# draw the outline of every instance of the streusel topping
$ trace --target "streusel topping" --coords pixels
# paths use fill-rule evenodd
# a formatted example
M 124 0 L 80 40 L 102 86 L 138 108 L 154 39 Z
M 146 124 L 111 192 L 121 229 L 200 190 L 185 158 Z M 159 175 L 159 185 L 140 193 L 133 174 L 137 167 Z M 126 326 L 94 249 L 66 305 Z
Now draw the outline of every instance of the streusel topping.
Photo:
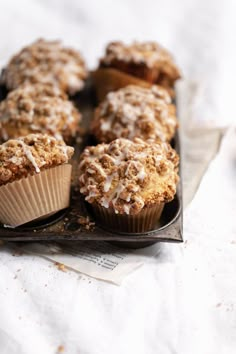
M 30 98 L 35 99 L 39 96 L 59 97 L 62 99 L 68 100 L 68 95 L 57 86 L 49 83 L 36 83 L 34 84 L 24 83 L 14 90 L 15 94 L 13 95 L 18 95 L 20 99 L 20 97 L 25 94 L 28 97 L 32 97 Z M 10 95 L 11 93 L 7 94 Z
M 48 41 L 40 39 L 24 48 L 12 58 L 2 74 L 1 82 L 6 85 L 7 89 L 11 90 L 16 88 L 23 83 L 49 83 L 58 86 L 64 91 L 73 94 L 84 87 L 84 81 L 87 76 L 87 72 L 84 61 L 78 51 L 68 48 L 63 47 L 60 41 Z
M 57 140 L 53 137 L 41 134 L 30 134 L 28 136 L 10 140 L 1 145 L 0 146 L 0 186 L 28 176 L 28 175 L 32 175 L 48 168 L 67 163 L 74 153 L 74 148 L 66 145 L 62 140 Z
M 176 192 L 176 187 L 178 180 L 178 163 L 179 159 L 177 154 L 168 143 L 149 144 L 137 138 L 132 141 L 125 139 L 117 139 L 109 144 L 100 144 L 96 146 L 87 147 L 81 156 L 79 167 L 79 176 L 80 192 L 86 196 L 85 199 L 90 203 L 97 203 L 106 208 L 113 208 L 116 213 L 125 214 L 136 214 L 144 208 L 156 203 L 168 202 L 172 200 Z
M 71 101 L 65 99 L 66 97 L 63 93 L 55 91 L 53 87 L 49 86 L 45 86 L 41 84 L 35 85 L 25 85 L 10 92 L 5 100 L 0 103 L 0 139 L 5 141 L 11 138 L 15 138 L 32 133 L 45 133 L 50 134 L 58 138 L 63 138 L 66 140 L 76 135 L 78 129 L 78 125 L 81 119 L 81 115 Z
M 96 110 L 94 120 L 92 123 L 92 132 L 99 142 L 109 142 L 117 138 L 123 137 L 131 140 L 138 136 L 144 140 L 165 141 L 170 141 L 175 133 L 178 124 L 175 112 L 175 106 L 171 102 L 170 97 L 166 90 L 156 85 L 151 88 L 143 88 L 138 86 L 130 85 L 117 91 L 109 93 L 106 98 L 99 106 Z
M 112 65 L 113 61 L 119 60 L 117 61 L 132 62 L 138 64 L 144 64 L 150 68 L 159 68 L 165 65 L 170 69 L 173 76 L 176 76 L 176 79 L 180 77 L 179 71 L 173 60 L 171 54 L 164 48 L 159 44 L 155 42 L 134 42 L 129 45 L 123 43 L 119 41 L 111 43 L 107 45 L 105 56 L 100 60 L 100 64 L 107 66 Z

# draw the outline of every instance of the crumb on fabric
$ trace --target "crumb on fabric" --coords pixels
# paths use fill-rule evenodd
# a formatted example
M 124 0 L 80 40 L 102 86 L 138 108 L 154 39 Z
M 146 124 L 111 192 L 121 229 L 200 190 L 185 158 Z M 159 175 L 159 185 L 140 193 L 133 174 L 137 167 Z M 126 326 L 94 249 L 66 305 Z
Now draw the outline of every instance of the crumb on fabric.
M 59 345 L 61 346 L 58 346 L 57 351 L 57 353 L 62 353 L 66 350 L 65 349 L 63 345 Z
M 56 261 L 55 265 L 58 269 L 59 270 L 65 272 L 67 271 L 66 266 L 64 264 L 57 262 Z

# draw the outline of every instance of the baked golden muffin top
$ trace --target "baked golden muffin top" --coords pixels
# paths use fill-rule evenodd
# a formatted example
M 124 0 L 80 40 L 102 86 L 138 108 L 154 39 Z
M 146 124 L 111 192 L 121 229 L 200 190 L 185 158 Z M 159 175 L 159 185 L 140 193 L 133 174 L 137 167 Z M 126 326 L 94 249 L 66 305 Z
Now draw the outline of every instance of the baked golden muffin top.
M 137 138 L 132 141 L 120 138 L 113 141 L 109 144 L 100 144 L 96 146 L 87 147 L 82 154 L 79 165 L 79 176 L 80 192 L 85 195 L 85 199 L 90 203 L 97 203 L 106 208 L 112 208 L 116 213 L 133 215 L 139 213 L 143 208 L 158 203 L 163 203 L 171 201 L 174 197 L 178 180 L 178 167 L 179 157 L 173 148 L 167 143 L 149 144 Z
M 81 115 L 75 107 L 72 102 L 66 99 L 66 95 L 56 88 L 49 85 L 36 84 L 32 85 L 26 84 L 10 92 L 5 100 L 0 103 L 0 140 L 5 141 L 9 139 L 27 135 L 31 133 L 46 133 L 54 136 L 58 138 L 64 138 L 67 142 L 71 137 L 75 137 L 78 130 L 78 125 L 81 119 Z
M 155 85 L 150 88 L 143 88 L 138 86 L 130 85 L 116 91 L 109 93 L 104 100 L 95 111 L 94 119 L 91 128 L 91 132 L 99 142 L 109 142 L 119 137 L 131 139 L 138 137 L 144 140 L 165 141 L 170 141 L 174 135 L 178 125 L 175 106 L 171 102 L 171 98 L 166 90 Z
M 20 179 L 29 175 L 32 175 L 48 168 L 60 165 L 68 162 L 73 155 L 74 151 L 74 148 L 66 145 L 62 140 L 57 140 L 51 136 L 40 134 L 30 134 L 28 136 L 10 140 L 1 145 L 0 146 L 0 186 Z
M 60 99 L 69 100 L 68 95 L 57 86 L 50 83 L 36 83 L 34 84 L 24 83 L 14 90 L 16 95 L 20 96 L 24 93 L 29 97 L 33 99 L 35 99 L 39 96 L 45 96 L 54 97 L 56 96 L 62 98 Z M 9 95 L 12 93 L 10 92 L 7 94 Z
M 87 72 L 84 61 L 80 53 L 74 49 L 63 47 L 60 41 L 48 41 L 40 39 L 30 45 L 25 47 L 11 59 L 7 66 L 3 71 L 1 79 L 1 83 L 6 85 L 7 89 L 11 90 L 16 88 L 23 83 L 49 83 L 58 87 L 62 90 L 70 94 L 73 94 L 82 89 L 84 85 L 84 81 L 87 76 Z
M 172 55 L 164 48 L 159 44 L 155 42 L 138 42 L 136 41 L 130 44 L 126 44 L 120 41 L 116 41 L 111 43 L 107 45 L 106 50 L 104 57 L 100 59 L 100 67 L 114 67 L 122 70 L 127 71 L 131 70 L 132 75 L 132 67 L 130 66 L 125 67 L 121 63 L 128 63 L 138 65 L 140 69 L 141 67 L 145 67 L 156 70 L 156 75 L 153 77 L 152 75 L 153 80 L 160 80 L 164 79 L 160 76 L 166 76 L 172 82 L 181 77 L 180 72 L 178 68 L 174 62 Z M 142 76 L 142 72 L 134 71 L 138 76 Z

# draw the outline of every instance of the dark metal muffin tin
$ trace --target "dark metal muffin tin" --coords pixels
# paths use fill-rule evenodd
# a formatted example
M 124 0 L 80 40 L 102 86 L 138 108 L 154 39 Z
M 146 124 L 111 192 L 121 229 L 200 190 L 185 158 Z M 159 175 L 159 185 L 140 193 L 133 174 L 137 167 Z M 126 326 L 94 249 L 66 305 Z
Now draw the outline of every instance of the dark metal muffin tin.
M 183 220 L 182 213 L 182 192 L 181 183 L 179 183 L 176 196 L 173 201 L 165 205 L 161 218 L 157 223 L 155 230 L 143 233 L 137 233 L 133 234 L 117 232 L 116 230 L 107 230 L 104 225 L 100 225 L 98 222 L 94 223 L 92 214 L 88 204 L 84 202 L 83 198 L 79 193 L 77 183 L 77 175 L 78 157 L 82 149 L 87 145 L 92 144 L 92 140 L 86 134 L 82 142 L 75 144 L 75 154 L 72 161 L 73 167 L 73 172 L 71 198 L 70 208 L 61 211 L 46 219 L 32 222 L 13 229 L 4 227 L 0 223 L 0 240 L 7 241 L 60 241 L 64 240 L 89 241 L 107 241 L 122 246 L 134 248 L 138 248 L 147 246 L 157 242 L 183 242 L 182 231 Z M 83 115 L 83 125 L 86 130 L 89 126 L 92 116 L 93 109 L 96 104 L 94 92 L 89 82 L 84 91 L 78 95 L 71 98 L 79 108 Z M 180 155 L 180 144 L 178 132 L 171 143 Z M 0 99 L 4 98 L 6 94 L 5 88 L 0 88 Z M 89 215 L 89 222 L 85 219 Z

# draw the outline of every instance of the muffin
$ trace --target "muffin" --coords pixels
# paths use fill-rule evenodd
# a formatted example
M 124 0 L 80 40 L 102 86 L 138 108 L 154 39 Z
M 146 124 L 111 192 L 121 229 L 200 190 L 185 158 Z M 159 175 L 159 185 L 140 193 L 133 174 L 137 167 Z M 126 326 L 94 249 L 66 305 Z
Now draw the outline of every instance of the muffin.
M 113 42 L 108 44 L 104 57 L 100 59 L 99 69 L 93 75 L 99 98 L 102 99 L 107 92 L 116 90 L 127 85 L 132 84 L 147 87 L 154 84 L 157 84 L 166 88 L 173 97 L 174 93 L 174 84 L 177 79 L 180 78 L 180 72 L 173 60 L 171 54 L 159 44 L 154 42 L 134 42 L 129 45 L 127 45 L 121 42 Z
M 160 217 L 165 203 L 170 202 L 174 197 L 176 193 L 176 186 L 178 182 L 178 165 L 179 159 L 177 154 L 168 143 L 149 144 L 137 138 L 132 141 L 121 138 L 113 141 L 109 144 L 100 144 L 96 146 L 87 147 L 82 154 L 79 165 L 79 178 L 80 192 L 85 196 L 85 200 L 91 204 L 97 221 L 108 228 L 125 232 L 144 232 L 155 228 L 157 221 Z
M 0 82 L 10 91 L 25 83 L 35 84 L 36 83 L 48 83 L 52 85 L 57 86 L 63 91 L 68 93 L 69 95 L 73 95 L 84 87 L 84 81 L 87 76 L 87 72 L 84 61 L 79 52 L 70 48 L 63 47 L 60 41 L 48 41 L 40 39 L 24 48 L 12 58 L 5 69 L 3 70 Z
M 79 128 L 79 123 L 81 119 L 81 115 L 75 107 L 72 102 L 66 99 L 67 96 L 57 88 L 49 85 L 38 84 L 32 85 L 26 84 L 10 92 L 5 100 L 0 103 L 0 140 L 4 141 L 33 133 L 47 133 L 59 139 L 63 138 L 66 142 L 70 142 L 75 138 Z
M 60 210 L 69 206 L 71 173 L 72 167 L 68 163 L 74 152 L 73 148 L 65 145 L 62 140 L 58 141 L 53 137 L 41 134 L 30 134 L 28 136 L 10 140 L 0 146 L 0 222 L 7 225 L 15 227 L 36 219 L 50 215 Z
M 144 88 L 137 86 L 132 85 L 122 88 L 115 92 L 110 92 L 102 103 L 98 107 L 95 112 L 91 127 L 91 132 L 95 137 L 98 142 L 103 142 L 108 143 L 117 138 L 125 138 L 133 140 L 136 136 L 146 141 L 151 140 L 157 142 L 161 140 L 169 142 L 174 135 L 178 124 L 177 122 L 175 106 L 171 102 L 171 98 L 166 90 L 158 86 L 153 86 L 150 88 Z

